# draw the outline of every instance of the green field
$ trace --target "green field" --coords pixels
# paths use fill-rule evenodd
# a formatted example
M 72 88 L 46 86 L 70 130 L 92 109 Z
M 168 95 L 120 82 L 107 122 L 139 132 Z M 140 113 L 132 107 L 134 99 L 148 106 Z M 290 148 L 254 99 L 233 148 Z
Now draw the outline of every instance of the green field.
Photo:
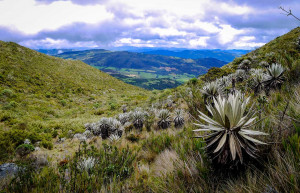
M 155 89 L 161 90 L 166 88 L 175 87 L 182 84 L 186 82 L 192 78 L 195 78 L 195 76 L 190 74 L 185 73 L 183 74 L 176 74 L 172 73 L 163 75 L 161 74 L 157 74 L 156 71 L 152 70 L 132 69 L 126 68 L 122 68 L 118 69 L 113 67 L 110 67 L 92 66 L 102 71 L 109 73 L 113 76 L 120 79 L 129 84 L 133 84 L 133 85 L 142 87 L 150 90 Z

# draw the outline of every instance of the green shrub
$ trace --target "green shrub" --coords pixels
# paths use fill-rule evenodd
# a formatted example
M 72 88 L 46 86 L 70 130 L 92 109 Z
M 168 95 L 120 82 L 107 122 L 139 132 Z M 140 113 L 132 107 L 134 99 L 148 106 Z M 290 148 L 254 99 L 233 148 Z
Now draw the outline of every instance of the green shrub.
M 3 96 L 10 97 L 14 96 L 14 94 L 12 90 L 8 89 L 5 89 L 1 91 L 0 95 Z
M 23 145 L 19 145 L 16 149 L 16 153 L 21 156 L 24 156 L 35 150 L 35 147 L 31 144 L 21 144 Z
M 16 108 L 18 105 L 18 103 L 14 101 L 10 101 L 9 103 L 3 106 L 3 109 L 7 110 Z
M 144 148 L 148 150 L 157 154 L 163 151 L 167 148 L 171 147 L 171 145 L 174 140 L 174 136 L 170 136 L 166 133 L 161 133 L 161 135 L 155 136 L 151 136 L 144 141 L 142 145 L 143 147 Z
M 206 74 L 202 76 L 201 75 L 201 80 L 206 81 L 213 81 L 217 79 L 218 78 L 222 78 L 220 77 L 225 76 L 234 72 L 234 69 L 230 68 L 222 68 L 212 67 L 214 68 L 210 68 Z
M 40 145 L 45 148 L 47 149 L 51 149 L 49 150 L 53 149 L 53 145 L 52 142 L 44 140 L 40 142 Z
M 63 106 L 66 106 L 67 104 L 68 103 L 64 100 L 60 100 L 60 104 Z
M 131 135 L 130 133 L 127 137 L 126 135 L 126 139 L 130 141 L 131 142 L 138 142 L 140 138 L 140 136 L 136 134 L 131 133 Z
M 58 131 L 57 130 L 53 130 L 52 133 L 52 137 L 55 138 L 58 136 Z

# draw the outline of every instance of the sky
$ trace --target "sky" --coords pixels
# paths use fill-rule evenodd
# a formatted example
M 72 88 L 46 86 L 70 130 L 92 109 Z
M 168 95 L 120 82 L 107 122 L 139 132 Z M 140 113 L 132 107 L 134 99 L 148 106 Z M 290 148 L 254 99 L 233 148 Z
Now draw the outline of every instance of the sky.
M 263 45 L 273 39 L 299 26 L 300 22 L 290 16 L 284 15 L 279 6 L 289 9 L 300 18 L 300 0 L 0 0 L 0 40 L 16 42 L 24 46 L 35 49 L 39 48 L 50 49 L 55 48 L 59 49 L 66 48 L 110 48 L 124 46 L 149 47 L 168 47 L 198 49 L 254 49 Z

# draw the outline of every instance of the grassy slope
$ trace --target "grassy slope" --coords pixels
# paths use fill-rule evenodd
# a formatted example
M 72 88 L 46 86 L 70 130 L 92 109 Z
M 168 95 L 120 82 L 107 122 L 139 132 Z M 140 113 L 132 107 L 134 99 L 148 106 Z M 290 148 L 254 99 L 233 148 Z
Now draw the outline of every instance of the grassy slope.
M 293 72 L 290 75 L 295 76 L 300 69 L 296 69 L 297 65 L 300 61 L 300 48 L 297 44 L 298 39 L 300 35 L 300 27 L 298 27 L 285 34 L 280 36 L 261 47 L 249 53 L 237 58 L 233 61 L 225 65 L 221 68 L 212 68 L 204 75 L 200 76 L 200 80 L 210 81 L 228 74 L 234 72 L 237 67 L 242 61 L 247 59 L 251 61 L 251 66 L 255 68 L 260 67 L 259 64 L 260 62 L 265 61 L 271 64 L 276 62 L 281 64 Z
M 85 122 L 98 120 L 100 114 L 107 114 L 112 115 L 119 110 L 122 104 L 127 104 L 133 106 L 144 101 L 148 98 L 148 91 L 125 83 L 80 61 L 71 61 L 45 55 L 13 43 L 0 42 L 0 132 L 9 132 L 13 129 L 37 130 L 43 133 L 52 133 L 55 127 L 59 132 L 70 130 L 82 129 Z
M 243 56 L 236 59 L 232 62 L 227 65 L 230 66 L 234 66 L 239 64 L 242 60 L 247 59 L 253 59 L 253 56 L 256 61 L 266 61 L 270 63 L 275 62 L 281 63 L 286 66 L 290 65 L 295 61 L 300 58 L 300 51 L 298 46 L 297 48 L 297 41 L 300 35 L 300 27 L 298 27 L 285 34 L 281 36 L 280 36 L 261 47 Z M 289 58 L 290 56 L 290 62 L 285 60 L 289 60 L 288 56 Z

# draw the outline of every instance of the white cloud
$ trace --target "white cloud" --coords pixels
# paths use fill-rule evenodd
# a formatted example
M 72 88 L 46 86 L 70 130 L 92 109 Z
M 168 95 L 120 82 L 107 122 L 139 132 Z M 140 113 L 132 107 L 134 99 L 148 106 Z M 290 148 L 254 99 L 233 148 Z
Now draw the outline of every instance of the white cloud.
M 113 18 L 114 16 L 113 14 L 108 12 L 103 5 L 85 6 L 76 5 L 71 2 L 67 1 L 56 1 L 49 5 L 45 4 L 38 4 L 33 0 L 4 0 L 0 2 L 0 11 L 1 15 L 0 20 L 0 25 L 16 29 L 21 31 L 27 34 L 34 34 L 39 32 L 43 30 L 54 30 L 60 27 L 76 22 L 83 22 L 93 24 Z
M 191 48 L 197 48 L 201 47 L 199 48 L 207 47 L 207 40 L 211 37 L 201 37 L 197 39 L 191 39 L 189 42 Z
M 77 47 L 77 48 L 81 47 L 88 48 L 94 48 L 99 46 L 93 41 L 86 41 L 82 42 L 82 41 L 75 42 L 71 42 L 67 40 L 63 39 L 58 39 L 44 38 L 46 39 L 38 40 L 28 40 L 20 42 L 21 45 L 35 49 L 43 47 L 44 48 L 58 48 L 56 49 L 65 48 L 73 48 Z
M 152 28 L 151 30 L 150 28 L 150 32 L 153 34 L 156 34 L 160 36 L 161 37 L 176 36 L 184 36 L 188 34 L 184 31 L 180 31 L 174 28 Z
M 264 45 L 266 43 L 260 42 L 256 42 L 256 38 L 253 36 L 243 36 L 241 37 L 237 40 L 235 41 L 231 47 L 233 49 L 250 49 L 260 47 Z
M 227 25 L 219 25 L 223 28 L 222 29 L 218 35 L 219 42 L 224 45 L 225 44 L 226 44 L 233 41 L 236 36 L 240 34 L 245 33 L 245 30 L 238 30 L 229 25 L 225 24 Z

